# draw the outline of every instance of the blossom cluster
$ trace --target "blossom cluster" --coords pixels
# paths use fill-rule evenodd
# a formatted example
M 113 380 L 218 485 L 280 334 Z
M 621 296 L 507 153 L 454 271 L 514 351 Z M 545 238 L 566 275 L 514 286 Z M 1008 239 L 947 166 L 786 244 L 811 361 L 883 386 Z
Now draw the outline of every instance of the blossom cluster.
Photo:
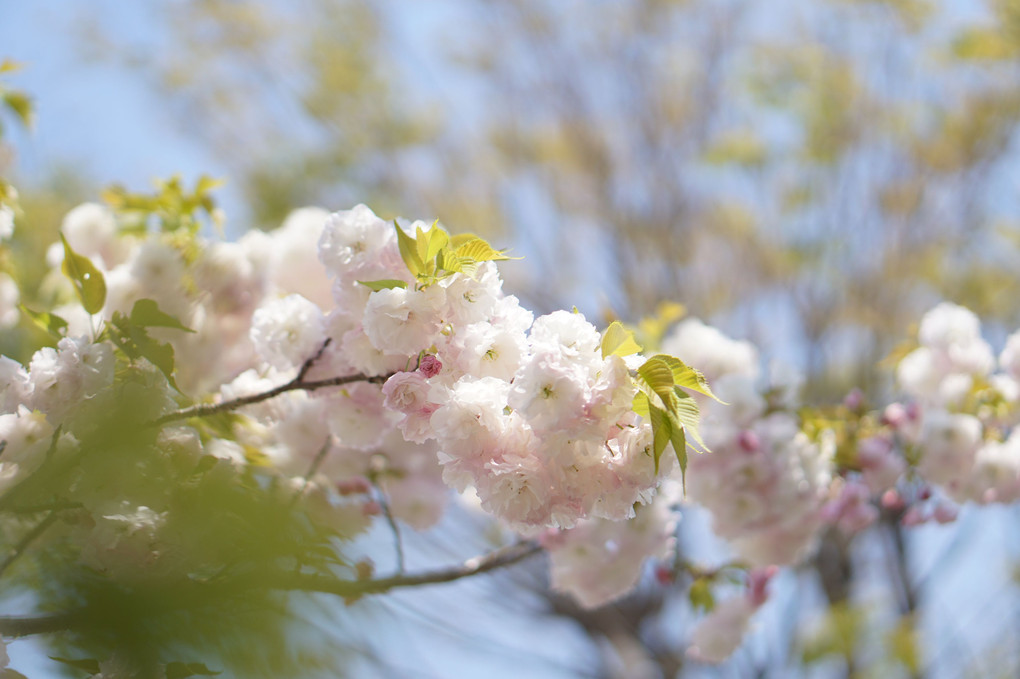
M 253 468 L 274 478 L 271 486 L 292 494 L 316 523 L 350 539 L 383 513 L 421 531 L 437 523 L 454 490 L 473 492 L 483 509 L 523 535 L 549 537 L 578 525 L 578 532 L 560 540 L 606 547 L 601 533 L 582 538 L 594 523 L 605 522 L 624 544 L 622 574 L 592 605 L 623 594 L 637 583 L 646 556 L 668 556 L 675 517 L 666 504 L 649 505 L 660 482 L 676 468 L 676 454 L 654 450 L 654 428 L 633 410 L 641 357 L 607 347 L 602 334 L 579 313 L 561 311 L 537 317 L 504 291 L 496 262 L 504 256 L 473 237 L 436 250 L 445 267 L 424 274 L 410 266 L 400 238 L 450 239 L 438 226 L 421 222 L 389 224 L 363 206 L 332 214 L 314 208 L 297 211 L 275 232 L 251 232 L 236 242 L 208 242 L 196 237 L 124 230 L 120 216 L 100 204 L 84 204 L 66 215 L 61 241 L 50 249 L 44 290 L 53 301 L 50 314 L 37 316 L 54 336 L 55 346 L 42 348 L 24 365 L 2 357 L 0 495 L 30 480 L 55 449 L 68 456 L 88 438 L 92 411 L 127 388 L 144 389 L 149 421 L 170 417 L 151 443 L 151 455 L 185 470 L 242 481 Z M 89 515 L 76 536 L 83 564 L 110 576 L 127 577 L 142 564 L 149 573 L 173 571 L 186 547 L 174 524 L 171 482 L 110 496 L 82 481 L 69 488 L 61 500 L 82 505 Z M 188 403 L 236 403 L 234 418 L 221 422 L 176 416 Z M 341 377 L 342 385 L 287 390 L 271 399 L 257 397 L 292 379 L 314 384 Z M 585 599 L 572 580 L 562 552 L 554 558 L 557 583 Z M 104 284 L 100 299 L 89 301 L 98 279 Z
M 497 263 L 507 257 L 476 236 L 452 237 L 435 224 L 382 220 L 364 205 L 331 214 L 313 207 L 296 211 L 274 232 L 250 232 L 236 242 L 208 242 L 193 234 L 127 229 L 122 216 L 99 204 L 84 204 L 67 214 L 39 295 L 50 300 L 50 312 L 33 316 L 54 338 L 23 364 L 0 356 L 0 508 L 6 508 L 54 463 L 72 465 L 116 403 L 132 402 L 132 416 L 153 427 L 133 465 L 140 475 L 186 484 L 251 483 L 251 475 L 332 534 L 350 540 L 382 515 L 421 531 L 437 523 L 456 490 L 519 535 L 537 539 L 549 554 L 552 587 L 593 608 L 634 590 L 649 558 L 675 569 L 678 516 L 690 505 L 701 506 L 747 576 L 747 594 L 718 604 L 692 636 L 694 658 L 720 662 L 737 647 L 753 613 L 764 604 L 771 568 L 806 559 L 827 530 L 853 535 L 885 516 L 907 524 L 952 520 L 957 502 L 1011 502 L 1020 497 L 1020 436 L 1013 427 L 1020 400 L 1020 333 L 1010 336 L 997 362 L 972 312 L 948 303 L 934 308 L 921 321 L 917 348 L 900 360 L 896 377 L 908 400 L 871 411 L 855 396 L 840 407 L 839 417 L 855 422 L 852 436 L 832 430 L 830 414 L 802 407 L 794 387 L 764 383 L 757 349 L 693 318 L 681 321 L 665 334 L 654 357 L 618 322 L 602 333 L 580 313 L 560 311 L 537 317 L 504 289 Z M 188 538 L 175 525 L 174 483 L 155 482 L 117 489 L 90 471 L 66 474 L 59 499 L 86 515 L 68 529 L 83 565 L 115 579 L 190 571 Z M 21 294 L 0 278 L 0 324 Z M 688 463 L 688 440 L 700 444 Z

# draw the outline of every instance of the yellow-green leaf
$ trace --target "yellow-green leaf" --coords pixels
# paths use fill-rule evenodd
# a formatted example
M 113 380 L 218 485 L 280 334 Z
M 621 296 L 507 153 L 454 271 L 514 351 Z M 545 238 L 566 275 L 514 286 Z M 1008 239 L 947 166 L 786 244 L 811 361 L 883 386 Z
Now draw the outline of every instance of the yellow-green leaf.
M 602 338 L 601 347 L 602 357 L 605 358 L 611 355 L 627 356 L 641 351 L 642 347 L 635 341 L 633 332 L 627 329 L 618 321 L 613 321 L 606 330 Z
M 700 410 L 696 401 L 679 387 L 675 387 L 674 392 L 669 404 L 670 413 L 674 415 L 678 424 L 682 426 L 685 432 L 690 434 L 701 449 L 706 452 L 710 452 L 699 433 Z
M 374 291 L 378 291 L 386 289 L 399 288 L 406 288 L 407 284 L 405 281 L 393 279 L 381 279 L 383 280 L 367 281 L 358 281 L 358 283 L 367 287 Z
M 18 91 L 8 91 L 3 94 L 2 98 L 7 107 L 18 117 L 24 126 L 29 127 L 32 125 L 33 117 L 33 109 L 31 101 L 29 97 L 23 93 Z
M 663 361 L 658 357 L 652 357 L 640 366 L 637 371 L 639 376 L 651 390 L 659 396 L 664 405 L 668 403 L 675 383 L 672 371 L 667 363 Z
M 429 238 L 426 256 L 426 262 L 436 258 L 441 251 L 446 248 L 449 242 L 449 235 L 435 224 L 429 233 Z
M 397 234 L 398 242 L 398 248 L 402 258 L 412 275 L 417 276 L 425 271 L 424 263 L 417 250 L 417 242 L 402 229 L 395 220 L 394 225 Z
M 660 458 L 666 447 L 671 441 L 673 432 L 673 428 L 669 414 L 662 409 L 650 403 L 649 406 L 649 421 L 652 428 L 653 436 L 654 470 L 658 474 Z
M 725 403 L 715 396 L 703 374 L 696 369 L 686 364 L 678 358 L 664 354 L 657 354 L 651 358 L 660 360 L 668 365 L 673 375 L 674 384 L 697 392 L 710 397 L 721 403 Z
M 479 238 L 475 238 L 457 247 L 455 253 L 458 257 L 470 259 L 476 262 L 491 261 L 502 261 L 512 259 L 511 257 L 506 256 L 504 251 L 500 251 L 495 249 L 484 240 Z
M 462 233 L 450 237 L 450 246 L 455 250 L 465 244 L 475 240 L 484 240 L 472 233 Z
M 650 412 L 650 402 L 648 396 L 642 391 L 638 391 L 633 400 L 632 407 L 633 411 L 644 419 L 648 421 Z

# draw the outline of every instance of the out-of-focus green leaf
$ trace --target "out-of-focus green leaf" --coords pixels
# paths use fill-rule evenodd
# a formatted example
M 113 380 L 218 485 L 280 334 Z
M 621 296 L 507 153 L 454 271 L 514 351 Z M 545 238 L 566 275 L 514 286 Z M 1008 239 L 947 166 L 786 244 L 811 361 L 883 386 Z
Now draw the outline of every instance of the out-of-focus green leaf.
M 715 606 L 715 598 L 711 586 L 712 584 L 710 579 L 705 577 L 699 577 L 694 580 L 688 592 L 688 597 L 691 604 L 695 609 L 709 612 L 713 610 Z
M 31 100 L 27 95 L 19 91 L 13 90 L 2 93 L 2 99 L 5 104 L 18 118 L 25 127 L 31 127 L 33 122 L 33 108 Z
M 106 297 L 106 287 L 103 275 L 92 263 L 89 259 L 74 252 L 62 233 L 60 237 L 64 248 L 64 261 L 62 267 L 63 273 L 72 281 L 86 311 L 90 314 L 95 314 L 102 310 Z
M 34 311 L 21 304 L 19 307 L 23 313 L 31 319 L 33 323 L 53 337 L 55 339 L 59 339 L 66 334 L 67 321 L 60 317 L 49 312 L 42 312 Z
M 183 679 L 194 676 L 215 676 L 223 672 L 211 670 L 202 663 L 194 663 L 173 662 L 166 664 L 166 679 Z
M 51 659 L 79 670 L 87 672 L 94 675 L 100 673 L 100 666 L 98 660 L 92 659 L 68 659 L 55 656 L 47 656 Z
M 163 327 L 176 329 L 191 333 L 196 332 L 187 327 L 177 318 L 160 310 L 157 303 L 150 299 L 139 299 L 133 306 L 130 316 L 130 324 L 139 327 Z

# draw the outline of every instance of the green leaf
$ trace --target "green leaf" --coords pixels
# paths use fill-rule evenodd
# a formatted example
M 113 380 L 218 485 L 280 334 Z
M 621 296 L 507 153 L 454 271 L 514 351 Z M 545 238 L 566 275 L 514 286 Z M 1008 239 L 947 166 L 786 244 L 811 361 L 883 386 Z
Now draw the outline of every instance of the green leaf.
M 464 272 L 462 260 L 458 257 L 449 249 L 442 249 L 437 253 L 436 258 L 437 268 L 451 273 Z
M 104 306 L 106 295 L 106 287 L 104 278 L 101 272 L 93 265 L 89 259 L 75 253 L 62 234 L 60 234 L 65 253 L 62 271 L 73 283 L 85 309 L 90 314 L 97 314 Z
M 173 376 L 175 365 L 175 359 L 173 347 L 168 343 L 161 342 L 150 337 L 143 328 L 132 326 L 129 330 L 130 337 L 139 355 L 144 358 L 161 371 L 169 383 L 175 390 L 180 391 Z
M 650 403 L 648 395 L 642 391 L 639 390 L 633 399 L 632 410 L 644 419 L 648 421 L 650 413 L 649 409 Z
M 450 246 L 455 250 L 461 247 L 461 246 L 474 240 L 484 240 L 472 233 L 463 233 L 450 236 Z
M 682 423 L 678 421 L 672 413 L 669 413 L 671 426 L 670 435 L 670 441 L 672 445 L 681 470 L 682 484 L 683 492 L 686 493 L 686 470 L 688 461 L 686 435 L 686 428 Z
M 212 177 L 202 174 L 197 181 L 196 187 L 194 192 L 196 196 L 201 196 L 225 184 L 225 180 Z
M 163 327 L 176 329 L 192 333 L 196 332 L 185 326 L 175 317 L 160 310 L 157 303 L 150 299 L 140 299 L 134 303 L 130 316 L 130 323 L 138 327 Z
M 0 64 L 0 74 L 8 73 L 16 71 L 22 69 L 22 64 L 13 60 L 9 58 L 5 58 Z
M 25 127 L 29 127 L 32 125 L 33 113 L 33 107 L 30 98 L 22 92 L 16 91 L 8 91 L 3 94 L 2 98 L 6 105 L 20 120 Z
M 686 433 L 689 433 L 701 449 L 706 452 L 710 452 L 701 437 L 699 431 L 700 410 L 695 399 L 676 386 L 670 409 L 675 416 L 677 422 L 682 426 Z
M 63 658 L 55 656 L 47 656 L 52 660 L 56 661 L 77 669 L 82 670 L 91 674 L 99 674 L 101 670 L 97 659 L 80 659 L 76 660 Z
M 449 244 L 449 235 L 443 229 L 439 228 L 436 221 L 428 233 L 428 240 L 425 261 L 431 261 Z
M 491 261 L 502 261 L 512 259 L 504 254 L 504 251 L 500 251 L 493 248 L 484 240 L 480 238 L 475 238 L 457 247 L 455 254 L 459 257 L 468 259 L 476 262 Z
M 726 404 L 715 396 L 703 374 L 696 369 L 686 364 L 678 358 L 664 354 L 658 354 L 648 360 L 659 360 L 665 363 L 670 369 L 673 375 L 674 384 L 697 392 L 710 397 L 720 403 Z
M 602 357 L 605 358 L 611 355 L 627 356 L 641 351 L 642 347 L 635 341 L 633 332 L 629 331 L 619 321 L 613 321 L 606 330 L 602 338 L 601 347 Z
M 56 339 L 63 337 L 66 333 L 67 321 L 57 315 L 47 312 L 39 312 L 29 309 L 22 304 L 18 306 L 24 314 L 36 325 Z
M 381 279 L 383 280 L 369 281 L 356 281 L 359 283 L 369 288 L 373 291 L 378 291 L 386 289 L 399 288 L 406 288 L 407 284 L 405 281 L 393 279 Z
M 662 409 L 650 403 L 649 406 L 649 419 L 653 433 L 654 470 L 657 475 L 658 471 L 660 458 L 666 447 L 670 443 L 673 432 L 673 427 L 671 419 L 668 413 Z
M 427 266 L 431 258 L 427 257 L 431 229 L 427 232 L 418 225 L 415 232 L 415 242 L 417 255 L 423 263 Z
M 698 577 L 691 585 L 688 595 L 689 600 L 691 604 L 695 609 L 709 612 L 713 610 L 715 606 L 715 599 L 711 587 L 712 584 L 710 579 L 705 577 Z
M 425 271 L 424 263 L 417 250 L 417 241 L 406 233 L 395 220 L 394 225 L 398 239 L 398 247 L 402 258 L 412 275 L 417 276 Z
M 221 674 L 223 672 L 210 670 L 203 663 L 194 663 L 172 662 L 167 664 L 165 669 L 166 679 L 183 679 L 194 676 L 213 676 Z
M 639 376 L 652 391 L 659 396 L 664 405 L 668 405 L 675 383 L 673 373 L 669 365 L 658 356 L 654 356 L 641 365 L 637 371 Z

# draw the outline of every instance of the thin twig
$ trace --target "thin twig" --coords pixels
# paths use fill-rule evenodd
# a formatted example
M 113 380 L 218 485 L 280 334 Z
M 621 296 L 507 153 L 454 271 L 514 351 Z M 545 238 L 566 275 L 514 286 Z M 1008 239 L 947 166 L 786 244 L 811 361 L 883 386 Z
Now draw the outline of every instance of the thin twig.
M 403 575 L 405 570 L 405 559 L 401 536 L 399 528 L 393 515 L 384 491 L 374 480 L 372 486 L 375 488 L 381 510 L 393 534 L 394 538 L 397 566 L 397 573 Z
M 316 474 L 331 446 L 331 442 L 328 437 L 313 459 L 309 467 L 304 476 L 304 481 L 300 491 L 294 494 L 289 504 L 292 509 L 307 489 L 311 482 L 311 478 Z

